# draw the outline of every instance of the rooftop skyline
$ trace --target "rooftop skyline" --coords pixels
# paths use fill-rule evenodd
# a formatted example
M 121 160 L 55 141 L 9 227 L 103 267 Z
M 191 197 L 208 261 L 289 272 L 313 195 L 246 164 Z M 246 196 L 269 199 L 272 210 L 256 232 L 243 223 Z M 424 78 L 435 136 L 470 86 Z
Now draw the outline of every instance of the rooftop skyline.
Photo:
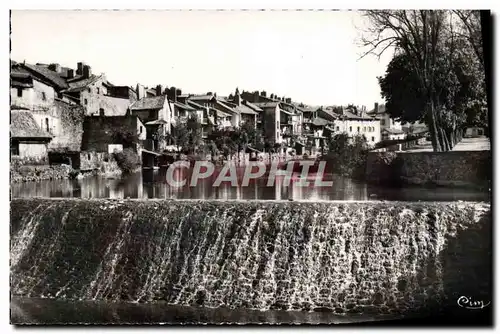
M 384 74 L 386 67 L 392 56 L 392 51 L 388 50 L 379 60 L 373 55 L 358 60 L 364 49 L 359 46 L 359 39 L 365 20 L 358 12 L 336 11 L 41 11 L 12 11 L 11 28 L 11 60 L 33 63 L 58 63 L 64 66 L 75 68 L 77 62 L 82 61 L 91 66 L 94 74 L 104 73 L 113 84 L 134 86 L 138 83 L 152 87 L 158 84 L 180 87 L 184 93 L 202 94 L 211 91 L 223 96 L 233 93 L 236 87 L 246 91 L 261 90 L 311 105 L 345 105 L 350 103 L 365 105 L 369 111 L 375 102 L 383 102 L 376 77 Z

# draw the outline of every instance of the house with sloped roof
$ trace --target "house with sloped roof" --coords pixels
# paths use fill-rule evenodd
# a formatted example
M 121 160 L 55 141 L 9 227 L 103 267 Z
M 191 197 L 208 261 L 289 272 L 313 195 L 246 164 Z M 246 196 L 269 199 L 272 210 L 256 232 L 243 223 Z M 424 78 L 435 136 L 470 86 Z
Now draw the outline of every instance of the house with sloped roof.
M 61 144 L 65 142 L 60 140 L 60 135 L 63 130 L 62 127 L 64 123 L 61 117 L 56 101 L 60 100 L 61 91 L 68 87 L 64 79 L 60 77 L 48 67 L 44 67 L 23 63 L 11 62 L 10 83 L 10 90 L 11 94 L 10 105 L 11 110 L 29 110 L 34 121 L 38 127 L 52 136 L 54 140 Z
M 10 135 L 11 141 L 10 145 L 11 157 L 29 158 L 37 160 L 46 160 L 47 158 L 48 143 L 51 141 L 53 136 L 38 125 L 31 111 L 23 109 L 11 109 L 10 126 Z
M 149 97 L 144 97 L 131 104 L 129 108 L 129 113 L 132 115 L 137 116 L 144 125 L 146 129 L 146 148 L 150 150 L 162 150 L 166 144 L 164 140 L 160 140 L 172 132 L 172 124 L 176 124 L 173 118 L 174 105 L 169 100 L 165 94 L 157 96 Z
M 289 98 L 282 97 L 280 98 L 273 94 L 268 97 L 267 92 L 263 91 L 246 92 L 244 90 L 241 95 L 244 100 L 246 100 L 262 109 L 262 128 L 267 139 L 273 143 L 282 143 L 291 144 L 291 137 L 302 134 L 302 127 L 303 117 L 302 110 Z
M 395 140 L 404 139 L 406 135 L 403 129 L 401 122 L 397 121 L 390 117 L 389 113 L 386 110 L 386 106 L 383 104 L 379 105 L 376 101 L 374 104 L 374 109 L 370 110 L 367 114 L 380 120 L 381 140 Z
M 85 109 L 85 115 L 124 116 L 127 112 L 129 105 L 138 99 L 134 97 L 135 93 L 130 87 L 124 86 L 115 86 L 107 80 L 106 75 L 102 73 L 98 75 L 93 74 L 90 66 L 82 62 L 78 62 L 76 71 L 70 70 L 66 77 L 68 88 L 61 92 L 75 103 L 82 105 Z

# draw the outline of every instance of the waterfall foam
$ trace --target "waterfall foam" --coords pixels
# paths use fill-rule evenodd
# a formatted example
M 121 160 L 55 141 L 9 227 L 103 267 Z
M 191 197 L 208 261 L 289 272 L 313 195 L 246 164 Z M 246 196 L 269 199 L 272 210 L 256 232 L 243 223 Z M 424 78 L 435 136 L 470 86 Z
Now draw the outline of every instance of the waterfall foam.
M 446 298 L 456 286 L 447 281 L 453 274 L 460 275 L 460 270 L 451 256 L 467 256 L 468 249 L 461 246 L 450 255 L 445 248 L 459 233 L 490 227 L 489 205 L 484 203 L 334 202 L 295 202 L 151 201 L 16 199 L 11 202 L 11 294 L 25 297 L 45 297 L 62 299 L 143 302 L 163 301 L 171 304 L 235 308 L 302 310 L 329 310 L 339 313 L 393 313 L 431 305 Z M 482 238 L 482 234 L 474 232 L 477 238 Z M 471 248 L 474 240 L 466 242 Z

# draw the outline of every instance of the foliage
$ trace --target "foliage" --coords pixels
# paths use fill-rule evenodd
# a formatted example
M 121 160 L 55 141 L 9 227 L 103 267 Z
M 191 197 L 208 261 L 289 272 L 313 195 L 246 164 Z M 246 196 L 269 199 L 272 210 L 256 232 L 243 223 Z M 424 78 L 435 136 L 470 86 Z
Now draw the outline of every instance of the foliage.
M 330 163 L 333 172 L 345 176 L 351 176 L 356 177 L 363 171 L 366 162 L 367 150 L 368 147 L 366 139 L 363 135 L 356 135 L 350 140 L 347 133 L 341 133 L 336 135 L 329 141 L 327 158 Z
M 182 152 L 186 154 L 192 154 L 198 151 L 202 144 L 202 127 L 195 113 L 186 118 L 188 119 L 184 122 L 179 122 L 174 126 L 172 127 L 171 132 L 163 136 L 160 131 L 155 134 L 155 139 L 166 142 L 168 144 L 183 148 L 182 149 Z
M 450 150 L 461 138 L 461 134 L 467 123 L 484 121 L 484 75 L 481 64 L 482 51 L 475 48 L 471 41 L 477 41 L 477 30 L 474 34 L 456 23 L 461 21 L 455 18 L 456 11 L 444 10 L 372 10 L 365 13 L 371 22 L 370 36 L 363 39 L 365 46 L 370 48 L 366 54 L 373 53 L 379 56 L 390 47 L 394 47 L 396 51 L 394 59 L 388 67 L 385 77 L 379 79 L 383 97 L 388 101 L 388 112 L 404 121 L 425 120 L 430 132 L 434 151 Z
M 124 148 L 135 148 L 136 146 L 139 142 L 139 137 L 136 131 L 133 130 L 127 127 L 116 128 L 113 134 L 113 139 L 114 143 L 120 143 L 122 144 Z
M 134 150 L 130 148 L 126 148 L 121 152 L 117 152 L 113 153 L 113 156 L 116 161 L 118 166 L 123 174 L 129 174 L 134 172 L 140 165 L 140 158 Z

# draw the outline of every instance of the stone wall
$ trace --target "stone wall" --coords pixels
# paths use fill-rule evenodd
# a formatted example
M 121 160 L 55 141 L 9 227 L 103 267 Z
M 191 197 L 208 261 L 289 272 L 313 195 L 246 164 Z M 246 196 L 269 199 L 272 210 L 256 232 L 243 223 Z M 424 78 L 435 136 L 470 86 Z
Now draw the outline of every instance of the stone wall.
M 366 174 L 367 181 L 374 183 L 386 184 L 390 183 L 397 184 L 450 186 L 479 187 L 479 188 L 488 187 L 491 181 L 492 164 L 491 151 L 453 151 L 451 152 L 421 152 L 405 153 L 383 152 L 370 152 L 367 159 Z
M 53 128 L 52 134 L 55 135 L 49 144 L 49 150 L 62 152 L 65 151 L 76 152 L 80 151 L 81 147 L 83 131 L 83 126 L 84 110 L 82 106 L 70 104 L 57 99 L 54 101 L 55 119 L 54 123 L 57 123 L 57 126 Z

